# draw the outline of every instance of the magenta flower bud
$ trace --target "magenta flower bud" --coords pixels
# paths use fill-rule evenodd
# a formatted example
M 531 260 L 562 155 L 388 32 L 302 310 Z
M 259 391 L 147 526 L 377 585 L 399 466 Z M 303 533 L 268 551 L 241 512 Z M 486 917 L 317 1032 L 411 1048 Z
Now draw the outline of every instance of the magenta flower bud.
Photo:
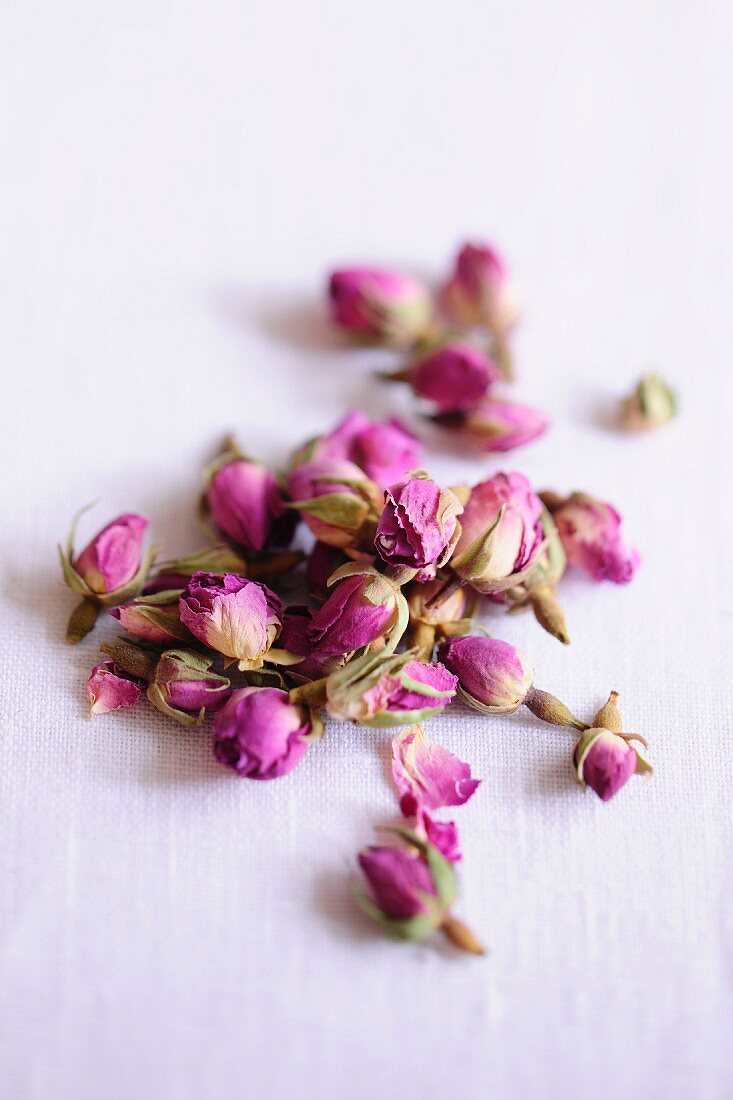
M 312 737 L 319 733 L 308 708 L 289 702 L 287 692 L 274 688 L 258 688 L 250 687 L 234 691 L 229 700 L 216 717 L 213 724 L 215 756 L 220 763 L 236 771 L 238 775 L 254 779 L 273 779 L 287 774 L 300 762 Z
M 193 575 L 180 598 L 180 619 L 193 635 L 209 647 L 239 662 L 240 669 L 260 668 L 265 656 L 280 632 L 282 611 L 279 597 L 264 585 L 233 574 L 222 575 L 200 572 Z
M 470 706 L 487 714 L 510 714 L 521 706 L 532 686 L 533 671 L 526 657 L 512 645 L 499 639 L 482 636 L 466 636 L 446 640 L 439 648 L 439 655 L 446 667 L 458 677 L 458 695 Z
M 179 612 L 179 600 L 182 588 L 188 582 L 188 578 L 181 578 L 182 583 L 176 591 L 164 590 L 140 597 L 111 609 L 109 614 L 118 620 L 126 631 L 134 636 L 158 646 L 170 647 L 186 641 L 191 641 L 191 634 L 181 622 Z
M 319 541 L 338 548 L 349 548 L 358 544 L 365 526 L 376 521 L 381 503 L 378 487 L 368 479 L 360 468 L 347 460 L 320 458 L 296 466 L 290 473 L 287 484 L 288 492 L 292 499 L 292 506 L 301 516 Z
M 131 582 L 141 568 L 142 560 L 143 536 L 149 524 L 148 520 L 138 514 L 124 514 L 115 519 L 96 535 L 74 561 L 73 568 L 93 594 L 106 595 L 122 589 Z
M 518 316 L 518 308 L 506 265 L 495 248 L 487 242 L 467 243 L 461 250 L 457 258 L 454 274 L 444 288 L 442 296 L 445 307 L 452 317 L 462 324 L 486 326 L 495 333 L 504 334 L 512 327 Z
M 385 270 L 354 268 L 334 272 L 330 277 L 328 291 L 333 322 L 361 341 L 383 343 L 399 347 L 408 345 L 423 333 L 429 321 L 431 313 L 430 297 L 425 287 L 413 278 Z
M 87 694 L 90 704 L 92 715 L 107 713 L 123 707 L 131 707 L 138 701 L 142 693 L 142 681 L 127 675 L 110 659 L 92 668 L 87 684 Z
M 437 897 L 438 891 L 434 878 L 426 861 L 416 852 L 403 848 L 370 846 L 359 854 L 358 860 L 369 886 L 371 898 L 383 915 L 392 920 L 406 921 L 429 912 L 430 907 L 426 895 Z
M 445 413 L 468 410 L 484 397 L 491 384 L 502 377 L 501 369 L 488 355 L 467 340 L 456 337 L 447 337 L 426 345 L 404 372 L 398 372 L 394 377 L 408 380 L 416 394 L 435 402 L 440 412 Z
M 345 459 L 354 463 L 372 480 L 381 487 L 399 479 L 409 470 L 416 468 L 423 449 L 420 441 L 395 417 L 381 423 L 372 423 L 362 411 L 354 411 L 346 416 L 331 433 L 309 444 L 310 458 Z
M 637 770 L 638 764 L 637 752 L 625 737 L 602 728 L 585 730 L 576 748 L 574 758 L 578 780 L 581 784 L 589 786 L 603 801 L 607 801 L 617 793 Z
M 428 477 L 421 474 L 387 488 L 385 492 L 385 503 L 377 528 L 375 546 L 381 558 L 388 564 L 422 570 L 426 567 L 443 565 L 449 558 L 460 532 L 457 516 L 464 510 L 458 498 L 450 489 L 442 489 Z
M 160 657 L 156 665 L 152 681 L 148 689 L 148 699 L 159 710 L 188 726 L 197 725 L 202 721 L 205 715 L 215 713 L 223 707 L 229 697 L 231 684 L 229 679 L 212 672 L 212 659 L 191 650 L 167 650 Z
M 328 712 L 332 717 L 374 727 L 387 727 L 401 725 L 411 725 L 441 712 L 454 696 L 457 679 L 441 665 L 415 660 L 410 653 L 386 656 L 378 652 L 352 660 L 329 676 L 325 685 Z
M 451 560 L 451 566 L 461 579 L 483 594 L 500 592 L 515 585 L 524 578 L 541 553 L 544 537 L 541 519 L 543 508 L 542 502 L 532 489 L 528 480 L 519 472 L 497 474 L 473 488 L 461 518 L 461 535 Z
M 597 581 L 608 580 L 618 584 L 628 583 L 633 578 L 640 563 L 640 555 L 636 550 L 627 546 L 621 532 L 622 517 L 610 504 L 586 494 L 575 492 L 558 506 L 553 506 L 552 515 L 570 563 L 582 569 Z
M 341 657 L 369 645 L 389 634 L 393 649 L 405 629 L 408 617 L 407 605 L 399 589 L 385 577 L 365 566 L 364 571 L 341 577 L 336 573 L 333 590 L 323 605 L 315 614 L 307 630 L 307 636 L 313 646 L 315 656 L 321 659 L 332 656 Z M 352 565 L 343 569 L 354 569 Z
M 221 466 L 213 475 L 206 490 L 206 500 L 213 522 L 222 534 L 246 550 L 258 552 L 278 541 L 282 521 L 286 513 L 275 476 L 261 463 L 245 459 L 238 459 Z
M 486 397 L 470 410 L 461 426 L 462 431 L 476 441 L 483 450 L 489 452 L 507 452 L 536 438 L 546 430 L 549 422 L 546 416 L 537 410 L 510 400 Z

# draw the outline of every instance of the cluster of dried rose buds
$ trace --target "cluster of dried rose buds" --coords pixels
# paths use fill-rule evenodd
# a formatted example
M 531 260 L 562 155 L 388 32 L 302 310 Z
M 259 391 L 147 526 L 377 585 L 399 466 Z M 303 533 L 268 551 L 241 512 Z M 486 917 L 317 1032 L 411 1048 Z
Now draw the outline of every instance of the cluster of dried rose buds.
M 577 731 L 571 762 L 576 778 L 606 802 L 634 774 L 650 770 L 639 748 L 644 739 L 623 731 L 614 693 L 589 726 L 552 695 L 535 686 L 531 663 L 515 647 L 472 627 L 478 610 L 531 608 L 540 625 L 566 645 L 570 640 L 556 590 L 569 564 L 598 581 L 630 582 L 640 558 L 623 540 L 620 515 L 611 505 L 584 493 L 537 492 L 521 472 L 497 472 L 474 485 L 440 486 L 420 466 L 422 443 L 396 419 L 376 424 L 356 410 L 330 432 L 301 445 L 281 474 L 243 454 L 230 439 L 205 475 L 199 516 L 216 541 L 183 557 L 158 562 L 155 547 L 144 548 L 148 520 L 130 513 L 113 520 L 78 553 L 74 546 L 76 522 L 60 554 L 65 583 L 82 598 L 68 622 L 67 641 L 80 642 L 105 608 L 124 632 L 89 675 L 87 690 L 93 715 L 133 706 L 145 695 L 152 707 L 186 727 L 198 727 L 211 718 L 214 757 L 241 777 L 270 780 L 290 773 L 324 732 L 324 720 L 349 721 L 363 727 L 403 727 L 393 741 L 393 774 L 406 824 L 392 830 L 393 843 L 365 850 L 358 858 L 367 886 L 358 893 L 363 908 L 400 939 L 419 940 L 440 929 L 459 947 L 479 954 L 482 949 L 471 932 L 452 915 L 460 850 L 456 825 L 435 819 L 436 810 L 465 803 L 478 786 L 467 764 L 425 738 L 420 725 L 458 700 L 485 715 L 508 716 L 524 705 L 540 720 Z M 494 358 L 461 338 L 431 332 L 433 310 L 428 294 L 416 282 L 383 272 L 341 271 L 331 279 L 331 300 L 337 322 L 364 338 L 417 349 L 409 377 L 415 389 L 467 425 L 509 359 L 507 337 L 517 313 L 505 268 L 492 249 L 467 245 L 440 300 L 463 324 L 483 325 L 492 335 Z

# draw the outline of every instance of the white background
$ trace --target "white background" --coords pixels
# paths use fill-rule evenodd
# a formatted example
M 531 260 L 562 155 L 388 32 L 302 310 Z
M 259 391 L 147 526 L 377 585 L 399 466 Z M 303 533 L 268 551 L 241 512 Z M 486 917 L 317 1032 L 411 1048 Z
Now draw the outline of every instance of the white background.
M 10 2 L 2 31 L 4 169 L 0 180 L 3 482 L 2 745 L 0 752 L 0 1092 L 14 1100 L 172 1100 L 394 1097 L 718 1098 L 730 1096 L 733 957 L 730 728 L 730 420 L 732 317 L 731 6 L 721 2 L 324 3 Z M 611 688 L 618 688 L 627 726 L 648 736 L 657 772 L 604 805 L 572 783 L 569 736 L 522 716 L 493 721 L 454 708 L 429 734 L 470 761 L 485 784 L 457 817 L 464 837 L 460 911 L 491 945 L 487 959 L 459 957 L 440 945 L 408 947 L 383 941 L 353 907 L 347 881 L 355 852 L 396 809 L 387 771 L 389 734 L 336 727 L 289 778 L 268 785 L 239 781 L 214 763 L 206 733 L 178 729 L 147 708 L 88 721 L 83 682 L 106 626 L 74 651 L 61 642 L 73 596 L 60 586 L 54 547 L 79 505 L 101 499 L 88 529 L 126 508 L 148 514 L 168 553 L 202 544 L 194 513 L 200 468 L 229 428 L 249 451 L 281 464 L 290 446 L 359 404 L 372 414 L 415 416 L 409 394 L 371 381 L 382 354 L 344 350 L 322 323 L 322 283 L 329 264 L 362 259 L 409 265 L 438 278 L 465 234 L 491 234 L 507 251 L 524 291 L 517 393 L 551 412 L 555 427 L 542 441 L 510 458 L 541 486 L 588 489 L 617 503 L 645 563 L 626 590 L 570 578 L 563 586 L 573 644 L 567 651 L 527 619 L 492 618 L 492 628 L 530 654 L 540 683 L 589 718 Z M 613 401 L 654 364 L 680 389 L 680 420 L 652 438 L 627 439 L 608 427 Z M 498 464 L 455 453 L 439 438 L 428 465 L 437 476 L 479 478 Z

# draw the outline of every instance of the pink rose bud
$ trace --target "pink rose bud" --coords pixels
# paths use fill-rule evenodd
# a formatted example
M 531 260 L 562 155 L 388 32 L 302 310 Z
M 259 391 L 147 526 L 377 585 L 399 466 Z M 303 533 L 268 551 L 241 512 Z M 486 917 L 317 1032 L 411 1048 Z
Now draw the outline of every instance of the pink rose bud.
M 310 741 L 320 734 L 320 726 L 306 707 L 290 703 L 287 692 L 274 688 L 259 688 L 249 687 L 234 691 L 229 700 L 216 717 L 213 724 L 215 756 L 220 763 L 235 770 L 238 775 L 254 779 L 275 779 L 293 770 L 303 757 Z
M 312 442 L 309 446 L 313 453 L 308 457 L 321 458 L 346 459 L 356 464 L 367 476 L 381 487 L 399 479 L 408 471 L 416 467 L 423 448 L 419 440 L 395 417 L 381 423 L 372 423 L 362 411 L 354 411 L 346 416 L 331 433 Z
M 380 556 L 388 565 L 422 570 L 428 567 L 441 566 L 448 560 L 460 533 L 457 517 L 463 510 L 460 501 L 450 489 L 442 489 L 426 475 L 420 473 L 403 482 L 392 485 L 385 492 L 385 503 L 377 528 L 375 546 Z
M 495 333 L 504 334 L 513 326 L 518 316 L 518 306 L 506 265 L 495 248 L 488 243 L 477 242 L 466 244 L 459 253 L 453 275 L 443 290 L 443 302 L 450 315 L 461 324 L 486 326 Z
M 425 287 L 413 278 L 385 270 L 354 268 L 334 272 L 330 277 L 328 291 L 333 322 L 361 341 L 383 343 L 398 347 L 409 345 L 425 331 L 431 315 L 430 297 Z
M 110 609 L 110 615 L 118 620 L 124 629 L 134 636 L 158 646 L 175 646 L 181 642 L 191 641 L 191 635 L 187 628 L 181 623 L 179 611 L 180 588 L 138 597 L 129 602 Z M 182 578 L 183 585 L 187 584 L 187 578 Z
M 381 495 L 377 486 L 367 478 L 359 467 L 344 459 L 315 459 L 296 466 L 290 473 L 287 484 L 288 493 L 292 498 L 291 507 L 298 512 L 319 541 L 338 548 L 353 548 L 373 532 L 381 505 Z
M 132 707 L 142 695 L 142 682 L 136 678 L 132 678 L 124 672 L 110 659 L 92 668 L 87 684 L 87 695 L 90 703 L 92 715 L 107 713 L 123 707 Z
M 371 898 L 384 917 L 394 921 L 409 921 L 418 916 L 430 914 L 438 900 L 438 891 L 434 877 L 427 863 L 418 853 L 404 848 L 372 846 L 361 852 L 358 858 L 359 864 L 368 884 Z
M 163 652 L 158 660 L 148 692 L 148 699 L 156 708 L 187 726 L 199 725 L 206 714 L 215 713 L 223 707 L 229 697 L 231 684 L 229 679 L 211 672 L 213 660 L 191 650 L 180 649 Z
M 330 595 L 314 616 L 306 633 L 318 659 L 347 655 L 389 635 L 391 649 L 395 647 L 407 624 L 408 614 L 406 602 L 398 587 L 374 570 L 364 567 L 362 571 L 350 575 L 337 571 L 332 580 L 336 582 Z M 356 566 L 345 566 L 343 570 L 356 570 Z
M 483 594 L 500 592 L 514 586 L 524 578 L 541 553 L 544 538 L 541 520 L 543 505 L 526 478 L 519 472 L 497 474 L 473 488 L 461 518 L 461 535 L 451 560 L 451 566 L 461 579 Z
M 271 545 L 288 541 L 289 532 L 285 530 L 284 520 L 287 515 L 275 476 L 261 463 L 242 458 L 221 465 L 213 475 L 206 490 L 206 502 L 213 522 L 222 534 L 247 551 L 258 552 Z
M 608 580 L 618 584 L 628 583 L 633 577 L 640 563 L 640 555 L 636 550 L 627 546 L 623 539 L 621 529 L 621 516 L 610 504 L 586 494 L 577 492 L 551 509 L 552 515 L 570 563 L 584 570 L 596 581 Z
M 429 343 L 422 348 L 408 367 L 392 376 L 396 380 L 404 379 L 408 381 L 416 394 L 435 402 L 440 412 L 445 413 L 468 410 L 484 397 L 491 384 L 502 377 L 502 371 L 492 359 L 480 349 L 465 339 L 448 336 Z
M 118 517 L 97 534 L 75 560 L 73 568 L 93 594 L 108 595 L 126 587 L 141 569 L 143 537 L 149 524 L 148 520 L 137 514 L 125 514 Z
M 486 397 L 469 411 L 460 429 L 478 443 L 482 450 L 489 452 L 506 452 L 535 439 L 547 429 L 548 423 L 547 417 L 537 410 L 510 400 Z
M 533 671 L 526 657 L 512 645 L 499 639 L 482 636 L 465 636 L 446 640 L 440 647 L 439 655 L 446 667 L 458 677 L 458 696 L 470 706 L 486 714 L 510 714 L 517 710 L 525 701 L 533 683 Z
M 455 695 L 456 678 L 441 665 L 418 661 L 409 653 L 384 656 L 378 653 L 357 658 L 331 674 L 326 681 L 327 709 L 332 717 L 374 727 L 409 725 L 440 713 Z
M 578 781 L 582 784 L 590 787 L 603 801 L 607 801 L 617 793 L 637 770 L 638 759 L 636 749 L 622 736 L 601 728 L 585 730 L 575 750 L 574 759 Z
M 200 572 L 193 575 L 180 598 L 180 619 L 194 636 L 214 650 L 239 662 L 240 669 L 259 668 L 281 629 L 281 601 L 268 587 L 233 574 L 220 575 Z

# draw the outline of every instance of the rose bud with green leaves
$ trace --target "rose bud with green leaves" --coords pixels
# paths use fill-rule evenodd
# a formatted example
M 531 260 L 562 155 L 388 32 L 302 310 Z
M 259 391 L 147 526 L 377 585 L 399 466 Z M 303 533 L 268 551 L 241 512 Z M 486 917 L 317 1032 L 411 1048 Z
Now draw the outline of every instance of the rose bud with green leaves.
M 545 538 L 540 518 L 544 507 L 525 476 L 517 472 L 497 474 L 472 488 L 461 518 L 461 535 L 449 564 L 461 580 L 485 595 L 501 592 L 520 584 L 527 576 L 540 555 Z
M 456 259 L 454 272 L 442 291 L 442 302 L 449 314 L 460 324 L 485 326 L 494 333 L 505 334 L 515 323 L 519 315 L 518 304 L 507 266 L 497 249 L 491 243 L 478 241 L 465 244 L 461 249 Z
M 432 311 L 431 299 L 427 289 L 414 278 L 383 269 L 363 268 L 349 268 L 336 271 L 329 277 L 328 294 L 333 322 L 357 340 L 366 343 L 378 343 L 400 348 L 411 345 L 424 334 L 430 322 Z
M 322 723 L 308 707 L 290 702 L 287 691 L 268 687 L 249 687 L 235 690 L 223 708 L 216 716 L 213 724 L 214 752 L 217 760 L 243 777 L 262 780 L 278 778 L 292 771 L 302 759 L 309 744 L 322 735 Z
M 347 550 L 368 547 L 373 539 L 382 503 L 382 494 L 377 485 L 365 476 L 357 466 L 347 460 L 317 459 L 296 466 L 288 476 L 287 489 L 292 500 L 288 507 L 298 512 L 318 540 L 330 546 Z
M 127 674 L 112 660 L 107 660 L 93 667 L 87 682 L 87 694 L 90 704 L 90 712 L 92 716 L 106 713 L 119 709 L 133 706 L 141 698 L 144 682 Z
M 143 540 L 149 521 L 138 514 L 128 513 L 119 516 L 99 532 L 79 555 L 74 552 L 73 542 L 78 521 L 85 508 L 74 519 L 66 544 L 59 551 L 65 583 L 84 598 L 72 614 L 67 628 L 66 641 L 76 644 L 93 628 L 101 607 L 109 607 L 125 601 L 139 591 L 152 564 L 155 548 L 143 552 Z
M 223 707 L 230 695 L 231 683 L 228 678 L 212 672 L 213 659 L 191 650 L 178 649 L 165 651 L 158 660 L 147 693 L 148 699 L 158 710 L 182 724 L 191 727 L 199 725 L 207 714 L 215 713 Z
M 169 646 L 192 641 L 191 633 L 181 622 L 179 611 L 179 602 L 182 588 L 137 597 L 131 601 L 111 609 L 109 614 L 120 622 L 121 626 L 130 634 L 155 646 Z
M 378 727 L 410 725 L 441 713 L 455 695 L 457 678 L 438 663 L 432 664 L 416 660 L 410 652 L 386 655 L 378 652 L 355 659 L 329 675 L 322 684 L 328 712 L 332 718 L 353 721 L 365 726 Z M 297 698 L 300 689 L 294 691 Z
M 280 632 L 282 611 L 280 598 L 266 586 L 234 574 L 216 574 L 200 572 L 193 575 L 181 596 L 179 604 L 181 621 L 197 639 L 239 665 L 240 670 L 260 668 Z
M 570 564 L 585 571 L 595 581 L 610 581 L 617 584 L 627 584 L 633 579 L 641 560 L 637 550 L 628 546 L 623 537 L 621 516 L 612 505 L 588 494 L 575 492 L 565 499 L 551 493 L 542 495 L 549 507 Z
M 462 412 L 471 409 L 485 396 L 491 384 L 502 377 L 502 370 L 485 352 L 465 338 L 448 334 L 427 341 L 420 345 L 413 359 L 405 368 L 382 375 L 387 381 L 403 381 L 409 384 L 416 395 L 434 402 L 440 413 Z
M 470 930 L 450 914 L 457 895 L 455 873 L 451 864 L 432 844 L 410 829 L 388 829 L 402 842 L 400 846 L 370 846 L 359 854 L 358 861 L 368 889 L 357 889 L 356 898 L 362 910 L 386 932 L 397 939 L 409 942 L 422 941 L 440 929 L 458 948 L 476 954 L 484 954 L 484 949 Z
M 645 739 L 635 734 L 623 734 L 621 715 L 617 706 L 618 692 L 611 692 L 608 700 L 595 716 L 592 727 L 583 732 L 574 750 L 573 762 L 577 780 L 581 785 L 590 787 L 603 801 L 608 801 L 625 785 L 632 775 L 650 773 L 652 769 L 639 746 L 647 747 Z
M 545 432 L 549 422 L 545 414 L 533 408 L 509 399 L 486 396 L 470 409 L 458 426 L 462 433 L 478 444 L 482 450 L 491 453 L 501 453 L 510 451 L 533 440 Z
M 345 460 L 354 463 L 370 479 L 382 488 L 403 477 L 408 471 L 417 467 L 423 448 L 420 441 L 396 416 L 382 422 L 372 422 L 360 409 L 350 412 L 329 434 L 312 439 L 297 451 L 292 462 L 293 466 L 320 459 Z
M 268 468 L 259 462 L 243 458 L 236 458 L 219 464 L 208 472 L 208 483 L 205 493 L 205 502 L 208 513 L 216 529 L 235 544 L 250 552 L 260 552 L 270 545 L 283 545 L 289 541 L 291 531 L 287 531 L 285 521 L 288 516 L 276 478 Z M 292 522 L 287 525 L 292 529 Z
M 641 379 L 633 392 L 624 402 L 622 408 L 622 421 L 624 426 L 632 430 L 643 431 L 653 430 L 662 426 L 676 416 L 676 399 L 674 393 L 658 374 L 650 373 Z
M 436 570 L 448 560 L 460 535 L 460 527 L 457 518 L 463 510 L 460 500 L 450 489 L 440 487 L 422 471 L 416 471 L 407 480 L 390 486 L 384 493 L 384 505 L 377 527 L 375 545 L 381 559 L 396 570 L 410 570 L 410 580 L 417 571 L 419 580 L 433 579 Z
M 385 641 L 385 652 L 393 652 L 407 627 L 409 616 L 407 605 L 398 585 L 372 567 L 349 563 L 335 572 L 329 581 L 332 591 L 307 628 L 307 637 L 313 647 L 313 655 L 320 659 L 331 657 L 342 658 L 375 643 Z

